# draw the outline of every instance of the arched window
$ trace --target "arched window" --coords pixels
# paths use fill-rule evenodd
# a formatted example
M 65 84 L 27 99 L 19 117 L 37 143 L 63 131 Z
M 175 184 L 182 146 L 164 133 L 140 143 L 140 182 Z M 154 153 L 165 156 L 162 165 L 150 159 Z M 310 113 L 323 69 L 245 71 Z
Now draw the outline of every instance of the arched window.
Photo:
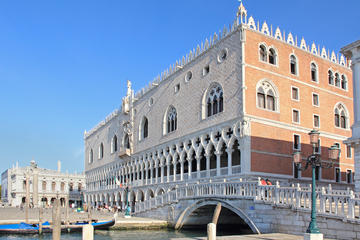
M 175 131 L 177 128 L 177 114 L 176 110 L 172 105 L 167 112 L 166 121 L 166 133 L 169 133 Z
M 269 51 L 269 63 L 275 65 L 277 64 L 277 58 L 276 51 L 272 48 L 270 48 Z
M 311 80 L 315 82 L 317 82 L 317 76 L 318 72 L 317 67 L 315 63 L 311 63 Z
M 336 87 L 340 87 L 340 77 L 338 73 L 335 73 L 335 85 Z
M 93 149 L 91 149 L 89 153 L 89 162 L 90 164 L 93 163 Z
M 272 111 L 278 111 L 277 107 L 278 97 L 277 92 L 274 87 L 270 82 L 266 81 L 262 81 L 257 84 L 257 95 L 256 93 L 257 99 L 257 105 L 259 108 L 266 109 Z
M 267 62 L 267 51 L 265 46 L 264 45 L 260 45 L 259 50 L 260 60 L 266 62 Z
M 291 74 L 297 75 L 297 58 L 293 55 L 291 55 L 290 58 L 290 70 Z
M 104 147 L 102 142 L 99 147 L 99 150 L 98 159 L 102 159 L 103 157 L 104 151 Z
M 130 142 L 129 135 L 127 134 L 125 134 L 124 139 L 124 146 L 126 149 L 130 149 Z
M 144 122 L 143 129 L 143 137 L 146 138 L 148 137 L 148 120 L 146 117 Z
M 335 126 L 340 128 L 347 129 L 348 127 L 348 115 L 347 111 L 343 105 L 342 104 L 338 104 L 336 108 L 335 107 L 334 118 L 335 122 Z
M 115 134 L 111 141 L 111 153 L 113 153 L 117 151 L 117 137 Z
M 333 85 L 334 83 L 334 76 L 332 71 L 330 69 L 328 72 L 328 81 L 330 85 Z
M 223 111 L 223 92 L 222 88 L 218 83 L 211 85 L 207 92 L 206 102 L 207 106 L 207 112 L 206 116 L 209 117 L 213 115 L 217 114 Z
M 342 75 L 341 78 L 341 88 L 345 90 L 347 90 L 347 80 L 345 75 Z
M 139 140 L 140 140 L 144 139 L 148 137 L 148 119 L 145 117 L 144 116 L 140 123 L 139 130 Z

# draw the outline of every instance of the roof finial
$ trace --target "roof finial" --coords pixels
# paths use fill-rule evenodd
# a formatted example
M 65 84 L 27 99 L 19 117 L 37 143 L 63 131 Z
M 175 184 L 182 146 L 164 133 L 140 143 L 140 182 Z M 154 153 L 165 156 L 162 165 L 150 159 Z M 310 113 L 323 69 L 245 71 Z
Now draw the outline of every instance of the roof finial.
M 241 3 L 240 4 L 238 8 L 237 17 L 239 18 L 240 16 L 241 23 L 246 23 L 247 11 L 242 2 L 242 0 L 237 0 Z

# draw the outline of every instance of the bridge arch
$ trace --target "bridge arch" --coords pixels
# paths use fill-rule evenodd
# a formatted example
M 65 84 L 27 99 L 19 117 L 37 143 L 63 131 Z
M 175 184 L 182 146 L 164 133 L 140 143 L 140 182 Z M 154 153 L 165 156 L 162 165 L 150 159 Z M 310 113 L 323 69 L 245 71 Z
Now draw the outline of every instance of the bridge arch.
M 203 199 L 196 202 L 183 210 L 178 217 L 175 222 L 175 229 L 180 229 L 182 228 L 185 221 L 190 215 L 192 213 L 196 210 L 202 207 L 209 205 L 216 205 L 221 202 L 222 207 L 226 208 L 233 212 L 243 220 L 250 228 L 253 232 L 257 234 L 261 234 L 258 228 L 252 220 L 247 216 L 245 212 L 229 203 L 223 200 L 214 198 L 210 198 L 212 199 Z

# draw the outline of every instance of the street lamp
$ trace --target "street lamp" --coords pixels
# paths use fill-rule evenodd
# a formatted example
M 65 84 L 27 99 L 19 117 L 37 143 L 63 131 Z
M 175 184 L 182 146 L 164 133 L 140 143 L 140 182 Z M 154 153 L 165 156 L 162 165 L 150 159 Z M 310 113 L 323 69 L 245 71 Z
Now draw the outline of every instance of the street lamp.
M 306 158 L 306 164 L 304 168 L 301 168 L 301 162 L 302 160 L 300 151 L 295 151 L 293 154 L 293 161 L 297 168 L 301 171 L 306 170 L 311 164 L 312 170 L 312 186 L 311 199 L 312 203 L 311 208 L 311 220 L 309 225 L 305 233 L 314 234 L 321 234 L 317 226 L 316 217 L 316 194 L 315 190 L 316 184 L 315 173 L 316 167 L 329 168 L 333 166 L 333 163 L 338 160 L 340 154 L 340 150 L 338 146 L 333 145 L 328 149 L 329 153 L 329 157 L 330 163 L 321 162 L 320 154 L 316 149 L 321 146 L 318 146 L 319 137 L 320 133 L 316 130 L 312 130 L 309 134 L 310 138 L 310 144 L 312 145 L 313 151 L 311 155 Z

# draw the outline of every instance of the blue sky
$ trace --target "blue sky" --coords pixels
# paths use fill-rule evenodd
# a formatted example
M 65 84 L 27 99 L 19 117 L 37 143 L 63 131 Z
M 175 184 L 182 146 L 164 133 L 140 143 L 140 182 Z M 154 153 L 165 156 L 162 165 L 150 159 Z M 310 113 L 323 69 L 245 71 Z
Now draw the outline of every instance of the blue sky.
M 0 172 L 18 162 L 24 167 L 32 158 L 42 167 L 55 169 L 58 160 L 62 160 L 62 169 L 71 172 L 84 171 L 83 132 L 89 130 L 120 105 L 126 90 L 126 80 L 130 79 L 136 92 L 160 73 L 208 37 L 233 21 L 239 4 L 236 0 L 132 1 L 108 0 L 104 1 L 94 0 L 31 1 L 3 0 L 0 4 Z M 243 2 L 248 11 L 248 15 L 286 31 L 305 38 L 308 44 L 314 42 L 337 52 L 345 45 L 360 38 L 359 18 L 360 0 L 355 0 L 305 0 L 299 1 L 277 0 L 248 0 Z

